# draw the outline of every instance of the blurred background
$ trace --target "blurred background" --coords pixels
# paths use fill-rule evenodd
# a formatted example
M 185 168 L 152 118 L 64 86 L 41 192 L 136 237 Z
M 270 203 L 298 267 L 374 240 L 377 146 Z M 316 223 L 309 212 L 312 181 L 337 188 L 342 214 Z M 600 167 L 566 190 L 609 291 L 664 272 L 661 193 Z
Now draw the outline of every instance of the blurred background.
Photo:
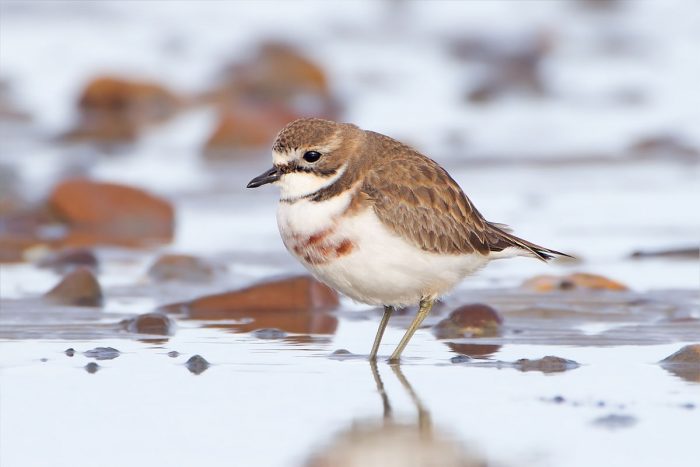
M 414 2 L 400 0 L 371 2 L 137 2 L 2 2 L 0 117 L 2 121 L 0 254 L 5 261 L 19 261 L 36 245 L 140 243 L 136 237 L 153 237 L 178 250 L 211 255 L 233 255 L 240 250 L 286 255 L 274 227 L 274 189 L 246 193 L 243 183 L 269 165 L 271 140 L 283 125 L 296 117 L 315 116 L 350 122 L 409 143 L 447 167 L 488 219 L 509 224 L 525 238 L 576 254 L 589 268 L 644 288 L 698 285 L 697 263 L 640 258 L 660 250 L 684 250 L 695 261 L 700 220 L 692 207 L 697 200 L 699 119 L 693 90 L 700 70 L 694 49 L 699 39 L 692 2 L 573 1 L 569 2 Z M 77 177 L 126 185 L 160 196 L 174 207 L 172 233 L 166 225 L 152 225 L 153 232 L 127 232 L 78 235 L 70 230 L 78 220 L 60 204 L 82 194 L 57 190 L 63 180 Z M 532 273 L 542 269 L 525 261 L 515 266 L 495 265 L 494 278 Z M 39 205 L 46 209 L 28 216 L 27 209 Z
M 26 320 L 27 302 L 45 293 L 73 266 L 92 266 L 104 291 L 104 315 L 87 319 L 102 323 L 110 313 L 128 316 L 283 275 L 304 274 L 304 269 L 287 254 L 276 230 L 276 189 L 245 190 L 246 182 L 270 166 L 270 146 L 277 132 L 292 119 L 311 116 L 348 122 L 407 142 L 448 169 L 487 220 L 509 224 L 521 238 L 575 255 L 577 260 L 546 265 L 526 258 L 497 262 L 462 283 L 453 296 L 498 301 L 496 291 L 522 286 L 531 291 L 584 290 L 658 292 L 671 302 L 698 290 L 700 118 L 696 88 L 700 74 L 698 8 L 692 0 L 450 1 L 21 1 L 1 0 L 0 11 L 0 289 L 7 328 L 1 338 L 31 345 L 31 339 L 60 339 L 52 344 L 62 351 L 79 337 L 85 344 L 106 335 L 74 328 L 31 328 L 47 315 Z M 237 313 L 216 325 L 184 324 L 169 344 L 230 363 L 230 351 L 244 360 L 254 353 L 271 366 L 252 377 L 247 397 L 278 397 L 269 387 L 277 346 L 236 336 L 242 347 L 214 345 L 233 339 L 203 328 L 248 332 L 265 327 L 323 337 L 295 336 L 279 346 L 292 352 L 328 352 L 351 343 L 358 353 L 368 347 L 379 317 L 362 327 L 342 312 L 367 312 L 367 308 L 341 298 L 341 315 L 250 322 Z M 256 457 L 267 445 L 261 435 L 242 448 L 249 465 L 287 465 L 307 459 L 310 465 L 335 465 L 351 456 L 341 435 L 331 454 L 309 456 L 310 448 L 376 399 L 369 378 L 363 386 L 369 393 L 352 402 L 302 386 L 294 397 L 328 405 L 313 416 L 285 413 L 300 401 L 280 397 L 281 437 L 290 437 L 273 453 Z M 462 438 L 474 435 L 487 455 L 512 465 L 581 465 L 601 462 L 597 455 L 576 450 L 573 432 L 557 447 L 540 443 L 554 432 L 509 433 L 515 445 L 500 445 L 503 417 L 536 415 L 505 404 L 485 431 L 452 418 L 449 397 L 438 396 L 439 378 L 415 375 L 441 421 Z M 537 347 L 448 346 L 456 354 L 520 358 Z M 425 449 L 448 454 L 442 465 L 484 465 L 457 453 L 447 434 Z M 24 440 L 5 434 L 9 465 L 21 465 Z M 383 435 L 401 451 L 416 435 L 397 425 Z M 352 369 L 321 369 L 299 358 L 303 378 L 325 371 L 343 381 Z M 619 456 L 655 443 L 651 430 L 631 439 Z M 0 365 L 18 365 L 45 344 L 19 348 Z M 408 390 L 425 426 L 426 410 L 400 372 L 395 380 Z M 183 423 L 208 427 L 212 422 L 191 406 Z M 227 408 L 229 380 L 223 379 L 210 396 Z M 415 344 L 435 358 L 446 349 L 432 338 Z M 223 434 L 192 441 L 215 455 Z M 17 380 L 15 405 L 19 407 L 33 378 Z M 664 458 L 660 452 L 640 450 L 636 465 Z M 347 436 L 357 441 L 373 438 L 373 427 Z M 184 450 L 172 459 L 198 459 L 202 451 Z M 697 321 L 697 296 L 682 316 Z M 678 335 L 660 333 L 653 342 L 688 340 Z M 128 392 L 134 381 L 123 379 L 109 390 Z M 214 425 L 239 435 L 249 433 L 245 427 L 230 428 L 220 420 Z M 138 352 L 143 345 L 116 340 L 114 344 Z M 634 331 L 620 338 L 627 343 L 643 338 Z M 657 354 L 641 353 L 640 361 L 658 361 Z M 309 433 L 293 432 L 301 419 Z M 80 413 L 83 421 L 93 418 L 87 407 Z M 592 326 L 580 335 L 604 329 Z M 557 426 L 559 413 L 550 414 Z

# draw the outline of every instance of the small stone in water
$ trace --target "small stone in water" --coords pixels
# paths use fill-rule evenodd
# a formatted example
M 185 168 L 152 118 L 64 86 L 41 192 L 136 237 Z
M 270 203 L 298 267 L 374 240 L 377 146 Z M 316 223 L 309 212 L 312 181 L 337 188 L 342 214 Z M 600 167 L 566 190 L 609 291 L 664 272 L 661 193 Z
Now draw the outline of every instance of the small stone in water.
M 186 366 L 191 373 L 198 375 L 204 372 L 210 366 L 209 362 L 199 355 L 194 355 L 186 362 Z
M 450 359 L 451 363 L 456 364 L 468 362 L 472 360 L 472 358 L 466 355 L 458 355 L 456 356 L 455 356 Z
M 116 358 L 120 355 L 120 351 L 114 348 L 110 347 L 98 347 L 84 352 L 84 355 L 89 358 L 94 358 L 97 360 L 110 360 Z
M 94 362 L 90 362 L 84 367 L 87 372 L 91 374 L 93 374 L 97 372 L 99 368 L 100 368 L 98 364 Z
M 175 325 L 172 319 L 170 319 L 166 314 L 155 312 L 153 313 L 146 313 L 125 321 L 126 329 L 130 332 L 141 334 L 162 335 L 172 335 L 174 332 Z
M 671 373 L 687 381 L 694 382 L 700 382 L 700 344 L 695 344 L 691 345 L 687 345 L 668 357 L 659 362 L 661 366 Z
M 690 365 L 695 365 L 700 366 L 700 344 L 696 344 L 692 345 L 687 345 L 671 355 L 667 357 L 660 362 L 663 365 L 673 365 L 677 364 Z
M 181 354 L 177 351 L 171 351 L 166 354 L 170 357 L 173 358 L 179 357 L 178 356 Z
M 64 351 L 64 353 L 69 357 L 73 357 L 75 354 L 75 349 L 71 348 L 69 348 Z
M 637 423 L 637 419 L 635 417 L 628 415 L 611 414 L 606 416 L 600 417 L 594 420 L 592 424 L 602 427 L 610 429 L 628 428 L 632 426 Z
M 225 272 L 224 266 L 205 259 L 189 255 L 171 254 L 167 254 L 162 256 L 149 268 L 148 273 L 149 277 L 156 281 L 174 281 L 197 282 L 205 282 L 213 280 L 217 275 Z
M 361 356 L 354 354 L 346 349 L 338 349 L 330 353 L 328 357 L 330 359 L 343 361 L 344 360 L 361 358 L 365 358 Z
M 519 359 L 514 364 L 515 368 L 525 372 L 530 371 L 540 371 L 544 373 L 561 372 L 579 367 L 577 362 L 554 356 L 547 356 L 540 359 L 533 360 L 527 359 Z
M 220 294 L 203 296 L 188 303 L 186 309 L 191 319 L 237 319 L 242 312 L 247 316 L 254 316 L 260 313 L 276 312 L 305 313 L 320 311 L 326 311 L 337 307 L 339 303 L 337 293 L 323 284 L 308 276 L 298 276 L 256 284 L 244 289 Z
M 498 334 L 499 329 L 503 322 L 503 318 L 500 315 L 493 307 L 483 304 L 478 303 L 472 304 L 464 305 L 452 311 L 449 316 L 436 324 L 432 329 L 433 334 L 439 339 L 445 339 L 465 337 L 494 336 Z
M 84 267 L 79 267 L 66 275 L 57 285 L 43 296 L 51 302 L 62 305 L 74 306 L 97 307 L 102 306 L 104 299 L 100 285 L 92 271 L 88 268 Z
M 572 290 L 594 290 L 625 291 L 629 289 L 623 284 L 600 275 L 581 273 L 574 273 L 564 276 L 542 275 L 536 276 L 525 281 L 521 287 L 535 291 L 544 293 L 548 292 Z
M 279 329 L 275 328 L 262 328 L 252 332 L 252 335 L 260 339 L 281 339 L 287 336 L 285 332 Z

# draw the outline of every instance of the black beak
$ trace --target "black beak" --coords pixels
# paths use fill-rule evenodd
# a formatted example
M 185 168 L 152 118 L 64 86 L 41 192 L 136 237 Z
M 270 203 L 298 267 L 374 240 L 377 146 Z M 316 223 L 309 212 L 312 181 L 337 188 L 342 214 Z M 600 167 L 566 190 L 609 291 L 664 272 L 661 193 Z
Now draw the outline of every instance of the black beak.
M 274 182 L 280 179 L 281 175 L 277 168 L 273 167 L 273 168 L 254 178 L 247 184 L 247 188 L 254 188 L 270 183 Z

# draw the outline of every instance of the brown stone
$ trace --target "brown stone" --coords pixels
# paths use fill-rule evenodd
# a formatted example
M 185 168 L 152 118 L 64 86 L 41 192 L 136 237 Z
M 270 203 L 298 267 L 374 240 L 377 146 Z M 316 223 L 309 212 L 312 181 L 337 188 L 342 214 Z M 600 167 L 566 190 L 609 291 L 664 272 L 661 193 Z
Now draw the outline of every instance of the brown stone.
M 269 42 L 261 45 L 256 52 L 249 60 L 232 65 L 223 74 L 222 86 L 217 92 L 219 100 L 224 99 L 255 104 L 256 106 L 281 105 L 289 109 L 307 116 L 332 117 L 334 103 L 331 97 L 328 81 L 325 73 L 321 67 L 289 45 L 277 42 Z
M 538 292 L 551 292 L 557 290 L 564 290 L 572 288 L 572 284 L 566 283 L 562 277 L 551 275 L 538 275 L 524 281 L 521 285 L 521 287 Z
M 154 264 L 148 269 L 148 275 L 152 280 L 159 281 L 172 281 L 205 282 L 210 281 L 226 271 L 225 266 L 205 259 L 189 255 L 175 254 L 165 254 L 158 258 Z
M 484 304 L 468 304 L 460 307 L 451 312 L 448 317 L 442 320 L 435 325 L 432 330 L 436 337 L 440 339 L 497 335 L 503 320 L 499 313 L 493 308 Z
M 571 290 L 578 289 L 597 290 L 624 291 L 629 290 L 624 284 L 599 275 L 584 273 L 575 273 L 564 276 L 542 275 L 534 277 L 525 281 L 522 285 L 523 288 L 529 289 L 538 292 L 551 292 L 559 290 Z
M 88 268 L 81 267 L 69 273 L 52 289 L 44 295 L 46 299 L 54 303 L 64 305 L 98 307 L 103 305 L 103 294 L 99 283 L 94 275 Z
M 478 64 L 481 69 L 480 77 L 475 85 L 466 91 L 466 99 L 473 104 L 485 104 L 506 96 L 515 94 L 520 95 L 524 94 L 541 98 L 548 93 L 547 84 L 542 72 L 542 63 L 552 48 L 553 38 L 548 31 L 540 31 L 534 34 L 508 41 L 497 41 L 489 37 L 473 36 L 462 37 L 452 40 L 449 46 L 455 58 L 461 61 Z
M 294 48 L 286 44 L 278 42 L 269 42 L 262 45 L 258 51 L 257 56 L 250 62 L 248 67 L 239 79 L 266 96 L 272 94 L 294 95 L 301 90 L 326 95 L 330 92 L 327 77 L 320 66 Z
M 181 101 L 175 94 L 158 83 L 128 79 L 112 76 L 101 76 L 89 82 L 79 98 L 78 106 L 81 112 L 80 119 L 76 127 L 63 137 L 70 140 L 92 140 L 108 143 L 120 143 L 132 141 L 146 125 L 163 121 L 176 113 L 181 105 Z
M 86 267 L 94 271 L 98 269 L 98 260 L 91 250 L 84 248 L 67 248 L 51 253 L 37 262 L 37 266 L 44 268 L 48 268 L 62 274 L 70 271 L 79 267 Z
M 48 206 L 55 217 L 67 225 L 70 230 L 68 234 L 63 240 L 63 244 L 76 246 L 81 245 L 112 244 L 128 246 L 134 246 L 171 241 L 174 233 L 174 211 L 169 202 L 139 189 L 117 184 L 98 182 L 82 179 L 75 179 L 63 182 L 55 188 L 48 201 Z
M 533 360 L 527 359 L 520 359 L 515 362 L 514 365 L 517 369 L 524 372 L 531 371 L 539 371 L 545 373 L 561 372 L 580 367 L 577 362 L 559 357 L 553 356 L 546 356 L 542 358 Z
M 700 344 L 693 344 L 685 346 L 676 352 L 659 362 L 667 371 L 689 382 L 700 382 Z
M 290 121 L 303 117 L 337 118 L 339 109 L 336 99 L 332 97 L 326 76 L 322 68 L 292 47 L 283 43 L 271 42 L 262 44 L 250 59 L 230 66 L 223 72 L 220 85 L 203 97 L 203 101 L 214 105 L 220 110 L 220 118 L 204 147 L 205 155 L 210 158 L 219 158 L 259 152 L 268 149 L 278 131 Z
M 584 273 L 573 273 L 568 276 L 568 280 L 572 282 L 577 288 L 581 288 L 597 290 L 603 290 L 624 291 L 629 289 L 624 284 L 600 275 Z
M 254 154 L 262 150 L 268 150 L 272 143 L 276 134 L 283 126 L 299 117 L 299 115 L 287 112 L 283 109 L 268 109 L 239 107 L 226 110 L 220 113 L 219 119 L 214 130 L 205 143 L 205 155 L 209 158 L 218 158 Z
M 693 344 L 691 345 L 687 345 L 671 355 L 662 360 L 661 363 L 665 365 L 668 364 L 688 364 L 695 365 L 700 367 L 700 344 Z
M 148 313 L 139 315 L 124 322 L 126 328 L 129 332 L 141 334 L 160 335 L 166 336 L 174 334 L 175 322 L 165 314 L 154 312 L 156 313 Z
M 202 297 L 191 302 L 171 304 L 160 308 L 161 312 L 182 314 L 185 318 L 200 320 L 223 320 L 235 322 L 217 323 L 209 323 L 208 327 L 228 329 L 234 332 L 250 332 L 263 328 L 275 328 L 293 334 L 333 334 L 337 327 L 338 322 L 335 316 L 326 312 L 338 306 L 338 297 L 334 291 L 309 276 L 298 276 L 279 280 L 262 283 L 237 291 Z
M 697 147 L 683 140 L 679 137 L 671 134 L 662 134 L 660 135 L 655 135 L 642 138 L 631 145 L 629 149 L 632 154 L 641 158 L 660 157 L 666 159 L 674 158 L 684 160 L 690 160 L 697 161 L 700 157 L 700 149 Z
M 298 276 L 269 282 L 265 282 L 237 291 L 203 297 L 192 301 L 189 306 L 189 312 L 191 319 L 202 315 L 206 320 L 216 316 L 224 318 L 231 312 L 242 311 L 250 312 L 267 311 L 292 312 L 317 311 L 329 310 L 336 307 L 339 302 L 335 292 L 323 284 L 308 276 Z M 256 326 L 260 327 L 276 327 L 274 326 Z

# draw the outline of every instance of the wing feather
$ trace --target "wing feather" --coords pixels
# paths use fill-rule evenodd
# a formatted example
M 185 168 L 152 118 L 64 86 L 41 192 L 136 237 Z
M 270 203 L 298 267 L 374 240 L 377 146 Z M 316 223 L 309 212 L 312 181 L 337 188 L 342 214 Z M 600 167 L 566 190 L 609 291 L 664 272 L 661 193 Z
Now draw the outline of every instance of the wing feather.
M 458 184 L 437 163 L 415 152 L 413 157 L 383 161 L 368 172 L 362 190 L 373 202 L 374 211 L 381 221 L 394 232 L 423 250 L 442 254 L 466 254 L 476 252 L 487 255 L 490 250 L 488 238 L 490 227 L 464 194 Z

